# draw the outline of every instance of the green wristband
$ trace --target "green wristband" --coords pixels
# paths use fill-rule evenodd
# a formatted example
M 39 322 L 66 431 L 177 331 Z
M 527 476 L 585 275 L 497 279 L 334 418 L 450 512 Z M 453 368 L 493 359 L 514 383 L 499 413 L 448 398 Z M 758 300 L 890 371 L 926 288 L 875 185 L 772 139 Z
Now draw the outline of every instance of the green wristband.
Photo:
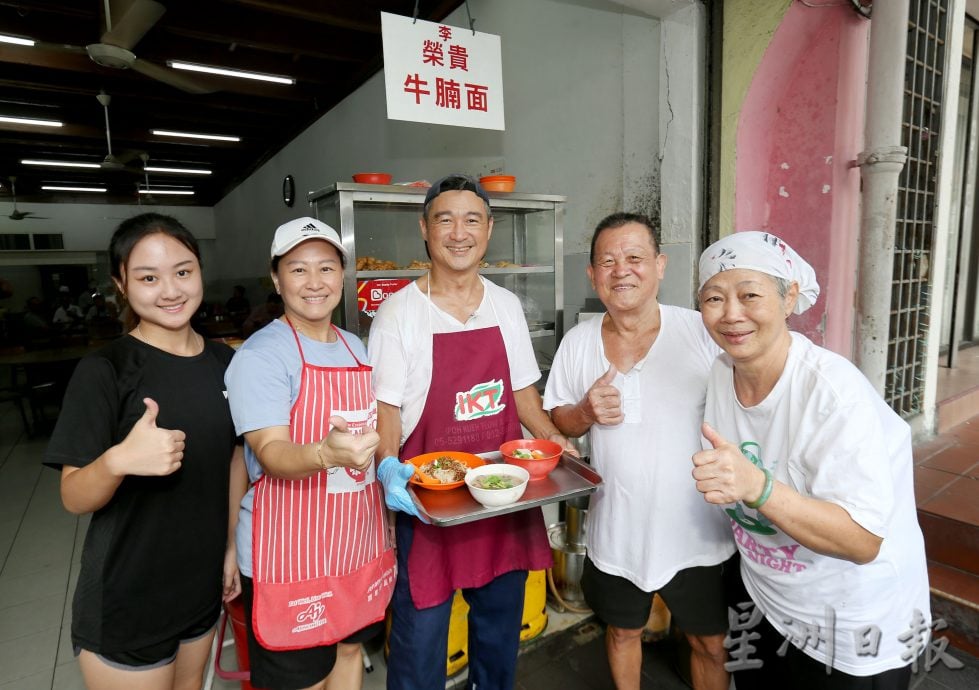
M 761 508 L 767 501 L 772 493 L 774 481 L 771 472 L 765 468 L 761 468 L 765 475 L 765 481 L 763 489 L 758 499 L 753 502 L 749 501 L 745 501 L 745 505 L 750 508 L 756 510 Z

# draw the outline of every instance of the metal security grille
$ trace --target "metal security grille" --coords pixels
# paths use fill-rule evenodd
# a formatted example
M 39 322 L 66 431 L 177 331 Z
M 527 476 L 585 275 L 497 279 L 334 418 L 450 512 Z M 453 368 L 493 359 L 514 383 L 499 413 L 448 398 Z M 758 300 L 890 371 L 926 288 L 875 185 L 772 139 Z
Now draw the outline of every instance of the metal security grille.
M 929 324 L 932 256 L 937 177 L 940 157 L 939 139 L 945 83 L 944 74 L 949 0 L 910 0 L 902 132 L 902 144 L 908 148 L 908 161 L 899 178 L 888 355 L 885 398 L 894 410 L 904 418 L 921 412 L 925 370 L 925 341 Z

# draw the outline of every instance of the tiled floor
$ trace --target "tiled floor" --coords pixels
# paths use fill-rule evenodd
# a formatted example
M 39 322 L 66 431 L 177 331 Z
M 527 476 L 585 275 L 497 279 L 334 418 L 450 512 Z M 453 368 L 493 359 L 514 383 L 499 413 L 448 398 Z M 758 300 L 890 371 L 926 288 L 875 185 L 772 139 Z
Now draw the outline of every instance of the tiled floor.
M 944 366 L 938 366 L 938 392 L 937 396 L 939 400 L 945 400 L 954 397 L 967 390 L 979 387 L 979 346 L 974 346 L 959 351 L 955 369 L 951 369 Z M 944 365 L 947 361 L 947 355 L 942 355 L 940 364 Z
M 22 432 L 20 419 L 13 405 L 0 405 L 0 690 L 81 690 L 84 685 L 71 652 L 69 634 L 70 603 L 87 519 L 71 516 L 61 506 L 58 491 L 58 474 L 39 465 L 47 439 L 28 439 Z M 613 686 L 608 675 L 601 627 L 589 619 L 551 612 L 547 635 L 526 644 L 518 664 L 517 690 L 610 690 Z M 673 689 L 686 687 L 675 669 L 680 653 L 671 639 L 645 647 L 642 687 Z M 928 690 L 979 688 L 979 660 L 956 651 L 951 653 L 966 664 L 963 670 L 951 671 L 941 664 L 917 676 L 912 687 Z M 378 690 L 386 685 L 383 655 L 375 642 L 368 649 L 375 671 L 365 675 L 365 690 Z M 940 491 L 958 479 L 949 473 L 950 465 L 944 469 L 924 466 L 918 470 L 941 474 L 933 483 Z M 223 690 L 238 688 L 238 683 L 216 678 L 212 687 Z M 463 687 L 464 673 L 450 680 L 448 687 Z M 233 650 L 228 649 L 229 665 L 233 667 Z M 949 460 L 958 469 L 965 461 Z
M 937 430 L 943 433 L 979 414 L 979 345 L 960 350 L 955 369 L 950 369 L 942 366 L 938 367 L 936 397 L 939 402 L 937 409 Z M 944 362 L 948 359 L 943 356 L 940 361 Z
M 971 525 L 979 525 L 979 409 L 976 409 L 976 416 L 928 442 L 915 447 L 915 487 L 916 501 L 919 508 L 933 514 L 961 521 Z

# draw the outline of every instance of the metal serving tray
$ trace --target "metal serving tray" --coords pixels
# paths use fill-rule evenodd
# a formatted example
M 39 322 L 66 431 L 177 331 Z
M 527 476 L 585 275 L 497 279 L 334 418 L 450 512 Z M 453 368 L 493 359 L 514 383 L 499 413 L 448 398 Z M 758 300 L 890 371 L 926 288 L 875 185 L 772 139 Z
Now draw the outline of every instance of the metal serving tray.
M 546 478 L 530 481 L 521 500 L 506 506 L 487 508 L 475 501 L 465 486 L 447 491 L 433 491 L 415 487 L 409 484 L 408 489 L 419 512 L 431 523 L 438 526 L 450 526 L 510 513 L 590 494 L 604 481 L 591 467 L 568 453 L 564 453 L 558 464 Z M 499 451 L 478 454 L 490 463 L 503 462 Z

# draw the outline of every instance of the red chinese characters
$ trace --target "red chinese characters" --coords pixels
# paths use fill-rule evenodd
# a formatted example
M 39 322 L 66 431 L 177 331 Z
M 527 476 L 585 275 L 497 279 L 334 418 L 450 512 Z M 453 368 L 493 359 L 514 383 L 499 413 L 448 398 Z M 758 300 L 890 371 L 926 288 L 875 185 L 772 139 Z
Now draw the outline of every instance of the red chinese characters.
M 450 77 L 435 77 L 434 92 L 429 87 L 430 81 L 417 72 L 406 74 L 403 91 L 414 96 L 415 105 L 422 105 L 424 97 L 434 97 L 434 105 L 439 108 L 485 112 L 489 110 L 490 89 L 487 85 L 471 83 L 462 83 Z M 448 70 L 469 71 L 469 51 L 464 45 L 446 43 L 452 40 L 452 28 L 441 24 L 437 30 L 437 39 L 424 39 L 421 48 L 421 56 L 422 64 L 434 68 L 446 69 L 445 59 L 448 54 Z M 466 97 L 464 103 L 461 95 L 464 88 Z

